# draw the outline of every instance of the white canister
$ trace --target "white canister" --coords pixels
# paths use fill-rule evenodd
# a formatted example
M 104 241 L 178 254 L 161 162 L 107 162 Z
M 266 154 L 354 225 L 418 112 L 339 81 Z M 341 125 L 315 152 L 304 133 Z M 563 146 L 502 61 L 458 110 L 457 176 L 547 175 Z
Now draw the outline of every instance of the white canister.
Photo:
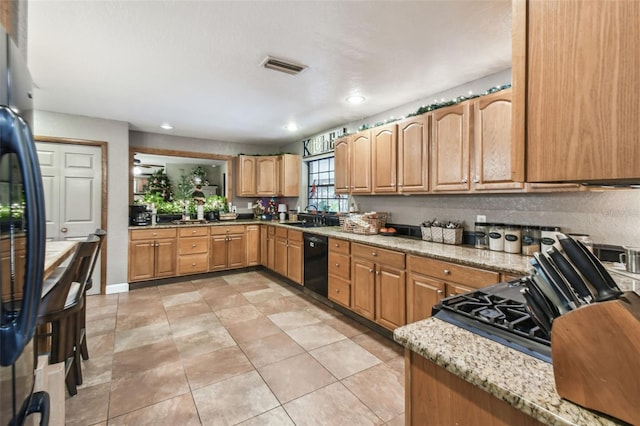
M 204 220 L 204 206 L 200 204 L 196 206 L 197 214 L 197 220 Z
M 505 229 L 504 224 L 498 223 L 490 223 L 489 226 L 489 246 L 490 250 L 495 251 L 504 251 L 504 235 Z
M 561 250 L 561 246 L 557 237 L 557 233 L 561 231 L 561 227 L 549 226 L 542 226 L 541 229 L 541 238 L 540 242 L 541 248 L 541 252 L 545 252 L 553 246 L 557 250 Z
M 511 224 L 505 226 L 504 243 L 504 251 L 507 253 L 515 253 L 519 254 L 521 251 L 521 225 L 515 225 Z

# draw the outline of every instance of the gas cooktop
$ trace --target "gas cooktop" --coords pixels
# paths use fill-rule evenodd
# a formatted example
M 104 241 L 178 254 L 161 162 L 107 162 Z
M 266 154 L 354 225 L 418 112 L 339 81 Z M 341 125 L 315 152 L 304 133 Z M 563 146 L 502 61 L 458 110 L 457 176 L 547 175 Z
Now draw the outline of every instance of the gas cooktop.
M 520 291 L 527 286 L 519 280 L 514 280 L 497 284 L 467 293 L 453 296 L 443 299 L 433 309 L 434 317 L 453 324 L 472 332 L 547 362 L 551 363 L 551 351 L 549 337 L 532 319 L 526 307 L 526 302 Z

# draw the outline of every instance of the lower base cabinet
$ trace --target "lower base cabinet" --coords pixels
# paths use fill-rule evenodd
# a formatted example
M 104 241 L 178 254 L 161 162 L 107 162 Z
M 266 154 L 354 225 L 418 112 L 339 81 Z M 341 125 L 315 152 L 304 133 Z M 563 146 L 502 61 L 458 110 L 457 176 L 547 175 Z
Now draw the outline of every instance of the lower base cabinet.
M 275 230 L 274 245 L 274 266 L 273 270 L 279 274 L 286 277 L 298 284 L 302 285 L 303 281 L 303 245 L 303 236 L 301 231 L 292 230 L 288 230 L 284 228 L 278 228 Z
M 177 233 L 175 228 L 167 228 L 169 229 L 146 230 L 130 230 L 129 257 L 128 271 L 129 281 L 138 281 L 177 276 Z
M 216 226 L 211 228 L 211 240 L 209 258 L 209 271 L 217 271 L 244 267 L 246 264 L 246 251 L 245 230 L 243 225 L 233 225 L 229 226 Z
M 541 426 L 542 423 L 485 391 L 462 379 L 416 353 L 405 348 L 405 376 L 406 390 L 405 425 L 417 426 L 427 424 L 440 425 L 446 425 Z
M 334 238 L 328 238 L 328 298 L 333 301 L 342 305 L 347 308 L 351 308 L 351 273 L 350 242 Z

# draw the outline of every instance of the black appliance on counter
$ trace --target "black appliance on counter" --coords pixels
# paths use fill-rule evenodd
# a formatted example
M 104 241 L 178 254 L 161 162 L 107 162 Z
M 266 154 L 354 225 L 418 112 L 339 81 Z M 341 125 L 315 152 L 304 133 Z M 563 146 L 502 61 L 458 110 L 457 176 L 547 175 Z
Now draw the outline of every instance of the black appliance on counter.
M 22 425 L 27 421 L 38 420 L 34 413 L 40 413 L 39 421 L 42 426 L 48 424 L 49 414 L 49 395 L 45 392 L 34 392 L 35 357 L 33 340 L 41 294 L 45 256 L 45 225 L 43 184 L 34 141 L 29 125 L 32 116 L 31 79 L 22 54 L 0 25 L 0 269 L 1 298 L 0 309 L 0 425 Z
M 328 237 L 307 233 L 303 233 L 304 247 L 304 286 L 308 289 L 313 291 L 325 297 L 328 297 Z
M 520 280 L 500 283 L 477 290 L 443 299 L 432 310 L 433 316 L 477 334 L 550 363 L 551 359 L 550 341 L 546 333 L 535 323 L 526 307 L 526 302 L 521 292 L 526 286 L 524 282 Z
M 146 226 L 151 224 L 151 212 L 148 211 L 146 205 L 129 205 L 129 222 L 130 226 Z

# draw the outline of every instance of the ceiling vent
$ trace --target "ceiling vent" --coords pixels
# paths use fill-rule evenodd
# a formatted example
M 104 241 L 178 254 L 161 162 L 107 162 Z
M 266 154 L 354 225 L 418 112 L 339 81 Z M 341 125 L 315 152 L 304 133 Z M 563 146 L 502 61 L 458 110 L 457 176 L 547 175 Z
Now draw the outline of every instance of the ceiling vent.
M 297 75 L 302 71 L 307 68 L 307 66 L 299 64 L 285 60 L 272 57 L 268 56 L 262 63 L 262 67 L 269 69 L 293 75 Z

